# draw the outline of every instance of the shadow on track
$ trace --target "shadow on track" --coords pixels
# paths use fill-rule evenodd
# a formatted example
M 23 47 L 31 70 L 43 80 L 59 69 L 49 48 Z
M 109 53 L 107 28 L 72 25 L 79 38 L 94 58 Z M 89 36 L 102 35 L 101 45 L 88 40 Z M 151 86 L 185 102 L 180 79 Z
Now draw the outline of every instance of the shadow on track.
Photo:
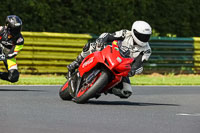
M 0 89 L 0 91 L 6 91 L 10 92 L 8 91 L 21 92 L 27 92 L 25 91 L 29 92 L 27 91 L 34 92 L 47 92 L 44 90 L 38 90 L 24 89 Z
M 170 104 L 156 103 L 148 103 L 136 102 L 122 101 L 95 101 L 91 100 L 86 103 L 86 104 L 101 105 L 120 105 L 135 106 L 181 106 L 177 104 Z

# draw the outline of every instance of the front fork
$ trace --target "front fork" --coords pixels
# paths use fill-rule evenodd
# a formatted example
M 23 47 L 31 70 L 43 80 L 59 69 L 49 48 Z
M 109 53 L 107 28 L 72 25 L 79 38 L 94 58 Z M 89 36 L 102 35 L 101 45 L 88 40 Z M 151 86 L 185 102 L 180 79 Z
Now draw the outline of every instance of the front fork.
M 68 76 L 69 84 L 69 91 L 71 96 L 74 97 L 76 96 L 81 88 L 86 86 L 87 87 L 95 78 L 101 71 L 101 70 L 96 69 L 98 70 L 93 70 L 92 73 L 89 74 L 86 78 L 82 78 L 79 73 L 78 71 L 73 73 L 69 78 Z
M 73 72 L 75 73 L 68 73 L 66 78 L 68 79 L 69 85 L 69 91 L 71 96 L 74 97 L 75 97 L 76 93 L 76 91 L 79 85 L 80 85 L 80 80 L 81 82 L 82 76 L 81 78 L 78 71 Z

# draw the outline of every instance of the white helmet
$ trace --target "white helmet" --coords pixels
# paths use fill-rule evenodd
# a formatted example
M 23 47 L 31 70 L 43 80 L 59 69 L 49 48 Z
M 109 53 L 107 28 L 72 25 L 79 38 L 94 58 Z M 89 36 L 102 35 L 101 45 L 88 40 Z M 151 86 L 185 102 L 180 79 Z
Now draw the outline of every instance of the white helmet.
M 152 33 L 152 31 L 151 27 L 147 22 L 143 21 L 135 21 L 132 26 L 131 33 L 135 42 L 139 45 L 143 47 L 147 45 L 147 43 L 149 40 Z

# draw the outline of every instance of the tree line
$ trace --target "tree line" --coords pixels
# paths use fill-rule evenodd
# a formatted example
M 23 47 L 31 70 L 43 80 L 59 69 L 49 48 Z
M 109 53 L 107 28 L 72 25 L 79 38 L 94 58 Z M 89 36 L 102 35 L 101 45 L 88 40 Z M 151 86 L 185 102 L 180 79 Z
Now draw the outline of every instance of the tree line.
M 5 0 L 0 2 L 0 25 L 4 25 L 6 16 L 11 14 L 15 14 L 19 16 L 23 21 L 23 31 L 51 32 L 80 33 L 88 33 L 99 34 L 103 32 L 112 32 L 123 29 L 127 29 L 130 30 L 133 22 L 137 20 L 144 20 L 148 22 L 153 28 L 154 36 L 163 36 L 174 35 L 178 37 L 191 37 L 200 35 L 200 1 L 198 0 L 131 0 Z

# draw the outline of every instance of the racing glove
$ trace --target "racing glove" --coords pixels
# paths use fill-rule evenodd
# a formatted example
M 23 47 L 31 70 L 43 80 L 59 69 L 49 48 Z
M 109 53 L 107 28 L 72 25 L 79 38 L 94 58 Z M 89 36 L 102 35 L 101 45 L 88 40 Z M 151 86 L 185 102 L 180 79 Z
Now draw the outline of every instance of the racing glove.
M 12 48 L 8 54 L 6 56 L 7 59 L 10 59 L 16 56 L 17 56 L 18 52 L 23 48 L 23 45 L 16 45 L 16 46 Z
M 18 53 L 19 52 L 14 52 L 12 53 L 7 55 L 6 57 L 7 59 L 11 59 L 17 55 Z
M 97 38 L 95 42 L 96 44 L 96 49 L 99 51 L 103 49 L 105 45 L 104 39 L 102 38 L 98 38 L 98 40 Z

